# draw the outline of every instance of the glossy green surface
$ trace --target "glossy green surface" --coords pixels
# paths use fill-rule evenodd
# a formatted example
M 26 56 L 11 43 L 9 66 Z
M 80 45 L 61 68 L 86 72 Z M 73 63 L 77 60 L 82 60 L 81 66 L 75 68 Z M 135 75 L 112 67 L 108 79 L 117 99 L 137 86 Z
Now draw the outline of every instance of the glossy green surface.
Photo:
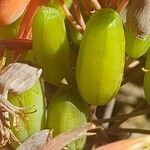
M 0 26 L 0 40 L 3 40 L 16 39 L 17 35 L 19 31 L 19 29 L 22 18 L 21 16 L 18 20 L 11 24 L 6 26 Z M 8 51 L 10 50 L 6 51 L 6 55 L 7 59 L 6 60 L 6 64 L 7 64 L 11 63 L 12 53 L 12 51 Z M 3 51 L 0 51 L 0 60 L 3 55 Z
M 76 46 L 79 46 L 83 36 L 80 32 L 78 32 L 72 24 L 68 21 L 66 21 L 66 25 L 68 36 L 69 37 L 71 42 Z
M 54 84 L 58 84 L 65 76 L 67 72 L 68 68 L 69 50 L 69 46 L 68 44 L 66 30 L 63 17 L 60 14 L 55 8 L 41 7 L 37 12 L 34 18 L 33 23 L 33 49 L 35 60 L 36 65 L 42 68 L 43 70 L 42 76 L 44 80 L 48 81 L 50 83 Z
M 50 1 L 47 6 L 57 9 L 62 15 L 64 18 L 66 16 L 58 1 L 59 0 L 50 0 Z M 66 5 L 68 8 L 69 9 L 71 7 L 72 1 L 73 0 L 64 0 Z
M 25 92 L 21 94 L 17 95 L 11 94 L 9 94 L 8 100 L 13 104 L 16 106 L 25 107 L 34 107 L 32 108 L 27 110 L 26 112 L 31 112 L 33 113 L 26 114 L 25 117 L 25 121 L 20 119 L 20 124 L 18 128 L 18 129 L 15 127 L 13 127 L 13 121 L 11 117 L 10 120 L 11 128 L 16 137 L 21 141 L 23 141 L 29 137 L 33 134 L 39 131 L 45 127 L 45 105 L 42 90 L 40 82 L 38 81 L 34 86 Z M 36 110 L 36 112 L 32 112 L 35 110 Z
M 17 20 L 17 21 L 10 25 L 6 26 L 0 26 L 0 40 L 11 39 L 16 38 L 18 33 L 19 28 L 21 20 L 21 18 Z
M 89 21 L 81 42 L 77 63 L 76 70 L 76 75 L 78 88 L 83 99 L 90 104 L 97 105 L 103 105 L 107 103 L 115 97 L 119 89 L 121 82 L 123 74 L 124 65 L 125 51 L 125 44 L 123 27 L 121 19 L 118 13 L 111 9 L 101 9 L 92 15 Z
M 55 136 L 61 133 L 63 133 L 69 131 L 82 125 L 86 123 L 87 121 L 88 112 L 87 108 L 87 104 L 83 102 L 81 97 L 79 95 L 75 89 L 67 88 L 62 88 L 64 89 L 59 89 L 53 96 L 50 101 L 50 103 L 48 107 L 48 122 L 47 124 L 48 128 L 53 129 L 55 130 L 53 132 L 54 136 Z M 86 140 L 86 138 L 85 137 L 75 141 L 68 145 L 69 149 L 70 150 L 82 150 Z
M 137 58 L 141 56 L 146 53 L 146 52 L 148 49 L 150 45 L 150 36 L 149 36 L 144 39 L 137 38 L 135 34 L 130 32 L 126 29 L 125 31 L 126 43 L 126 52 L 128 56 L 135 58 Z

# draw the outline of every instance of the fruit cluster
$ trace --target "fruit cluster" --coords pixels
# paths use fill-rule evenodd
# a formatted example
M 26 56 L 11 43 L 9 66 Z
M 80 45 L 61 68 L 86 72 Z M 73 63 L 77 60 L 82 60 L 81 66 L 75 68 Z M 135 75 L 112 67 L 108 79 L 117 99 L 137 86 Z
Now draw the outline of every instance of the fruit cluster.
M 136 33 L 131 27 L 128 20 L 132 19 L 127 12 L 127 21 L 124 25 L 122 19 L 118 12 L 110 8 L 104 8 L 97 10 L 89 16 L 82 16 L 86 22 L 86 27 L 84 33 L 76 30 L 75 29 L 66 18 L 65 14 L 60 5 L 57 1 L 50 1 L 47 6 L 42 6 L 36 13 L 33 19 L 32 26 L 32 42 L 33 44 L 32 49 L 27 52 L 20 61 L 31 62 L 37 67 L 43 69 L 42 79 L 48 83 L 58 87 L 58 91 L 48 100 L 49 104 L 46 109 L 44 91 L 39 80 L 30 90 L 18 95 L 14 95 L 10 93 L 8 99 L 14 105 L 22 107 L 28 107 L 35 106 L 37 112 L 30 113 L 26 115 L 26 120 L 20 119 L 20 125 L 17 129 L 13 126 L 11 116 L 10 121 L 11 128 L 15 136 L 22 142 L 34 133 L 46 128 L 53 129 L 53 135 L 55 136 L 61 133 L 67 132 L 88 122 L 89 118 L 88 108 L 88 104 L 93 105 L 104 105 L 111 101 L 117 94 L 120 88 L 123 76 L 125 61 L 125 56 L 128 55 L 129 57 L 138 58 L 142 56 L 146 53 L 146 69 L 150 69 L 150 57 L 147 51 L 150 45 L 150 38 L 149 34 L 141 38 Z M 17 21 L 12 24 L 4 26 L 0 26 L 0 40 L 16 38 L 22 18 L 21 16 Z M 83 149 L 87 137 L 84 137 L 68 145 L 71 150 L 78 150 Z M 150 101 L 150 93 L 149 95 L 150 87 L 150 72 L 146 72 L 144 80 L 144 87 L 146 99 Z M 7 52 L 7 63 L 10 63 L 11 52 Z M 66 0 L 66 4 L 70 9 L 72 2 L 71 0 Z M 93 5 L 91 4 L 90 8 L 92 9 Z M 129 13 L 131 13 L 129 8 Z

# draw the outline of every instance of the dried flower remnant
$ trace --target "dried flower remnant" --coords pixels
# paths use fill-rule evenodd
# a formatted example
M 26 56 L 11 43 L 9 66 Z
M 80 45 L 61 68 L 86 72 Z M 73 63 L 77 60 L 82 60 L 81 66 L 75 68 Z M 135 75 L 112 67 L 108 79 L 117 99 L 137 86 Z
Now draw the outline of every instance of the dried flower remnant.
M 17 149 L 18 150 L 25 150 L 29 149 L 27 150 L 31 149 L 34 150 L 32 149 L 37 150 L 41 150 L 46 143 L 51 139 L 51 133 L 48 129 L 44 129 L 46 130 L 43 130 L 34 134 L 22 143 Z
M 1 86 L 5 88 L 6 90 L 10 90 L 15 93 L 21 93 L 32 87 L 39 78 L 43 70 L 35 68 L 30 66 L 26 64 L 18 63 L 14 63 L 9 65 L 1 72 L 0 77 L 0 82 Z M 22 73 L 23 71 L 23 75 Z
M 150 35 L 150 1 L 148 0 L 131 0 L 129 3 L 128 7 L 127 18 L 126 26 L 130 31 L 135 32 L 136 36 L 140 38 L 144 38 L 148 36 L 149 33 Z

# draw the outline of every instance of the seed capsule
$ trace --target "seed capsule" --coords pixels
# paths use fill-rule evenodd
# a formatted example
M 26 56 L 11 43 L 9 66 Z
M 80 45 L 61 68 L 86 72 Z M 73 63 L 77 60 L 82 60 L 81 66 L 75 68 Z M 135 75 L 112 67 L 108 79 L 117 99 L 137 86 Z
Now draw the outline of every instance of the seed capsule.
M 61 7 L 60 6 L 59 1 L 57 0 L 51 0 L 48 4 L 48 6 L 55 8 Z M 68 8 L 70 8 L 72 3 L 72 0 L 64 0 L 64 1 Z
M 82 39 L 82 34 L 76 30 L 70 22 L 66 22 L 68 36 L 71 42 L 71 44 L 72 42 L 75 47 L 77 46 L 78 47 L 79 46 Z
M 1 40 L 16 39 L 19 29 L 20 23 L 22 18 L 20 17 L 18 20 L 11 24 L 6 26 L 0 26 L 0 40 Z M 7 57 L 6 61 L 6 65 L 7 64 L 11 63 L 12 53 L 11 51 L 5 51 L 6 53 L 6 59 Z M 0 60 L 2 56 L 3 58 L 4 51 L 1 50 L 0 53 Z
M 14 134 L 21 142 L 28 138 L 29 137 L 33 134 L 39 131 L 43 128 L 44 128 L 45 124 L 45 113 L 44 109 L 45 107 L 43 95 L 41 85 L 39 81 L 32 87 L 32 88 L 21 94 L 17 95 L 9 94 L 9 96 L 8 98 L 11 103 L 17 106 L 24 107 L 28 107 L 26 108 L 33 107 L 33 109 L 29 109 L 26 111 L 31 113 L 29 113 L 25 115 L 25 120 L 23 120 L 19 119 L 20 124 L 17 128 L 13 126 L 13 121 L 11 117 L 10 120 L 11 128 Z M 35 112 L 31 112 L 34 108 Z
M 75 89 L 65 88 L 58 90 L 56 93 L 51 99 L 50 103 L 48 107 L 48 123 L 47 121 L 48 128 L 53 129 L 53 132 L 54 136 L 55 136 L 61 133 L 64 133 L 80 126 L 86 123 L 87 121 L 88 112 L 87 109 L 87 104 L 83 102 L 81 97 L 79 95 Z M 86 139 L 87 138 L 83 137 L 73 142 L 67 146 L 70 150 L 82 150 L 84 146 Z
M 150 5 L 150 1 L 148 0 L 132 0 L 134 1 L 130 1 L 127 8 L 127 14 L 125 26 L 126 34 L 126 53 L 130 56 L 134 58 L 137 58 L 143 55 L 148 49 L 150 45 L 150 35 L 149 37 L 150 31 L 150 17 L 149 13 Z
M 101 9 L 92 15 L 89 21 L 81 42 L 77 63 L 76 70 L 76 75 L 78 88 L 83 99 L 90 104 L 99 105 L 103 105 L 107 103 L 115 97 L 119 89 L 123 74 L 124 63 L 125 53 L 125 47 L 124 32 L 122 22 L 120 17 L 118 13 L 111 9 Z
M 61 13 L 64 18 L 65 18 L 66 15 L 65 14 L 63 10 L 60 5 L 59 1 L 57 0 L 51 0 L 48 4 L 48 6 L 56 9 Z M 65 3 L 68 8 L 70 8 L 72 4 L 72 0 L 64 0 Z
M 126 52 L 128 56 L 135 58 L 137 58 L 141 56 L 146 53 L 146 52 L 148 49 L 150 45 L 150 35 L 142 39 L 137 37 L 136 36 L 132 31 L 130 33 L 130 31 L 126 29 L 125 31 L 126 43 Z
M 10 25 L 4 26 L 0 26 L 0 40 L 11 39 L 15 39 L 17 36 L 20 24 L 21 18 L 20 18 L 12 24 Z
M 33 50 L 35 59 L 35 63 L 43 69 L 43 79 L 53 84 L 58 84 L 65 76 L 68 68 L 69 50 L 69 46 L 68 44 L 66 31 L 65 27 L 64 20 L 60 13 L 55 9 L 54 8 L 42 7 L 37 12 L 34 18 L 33 23 Z

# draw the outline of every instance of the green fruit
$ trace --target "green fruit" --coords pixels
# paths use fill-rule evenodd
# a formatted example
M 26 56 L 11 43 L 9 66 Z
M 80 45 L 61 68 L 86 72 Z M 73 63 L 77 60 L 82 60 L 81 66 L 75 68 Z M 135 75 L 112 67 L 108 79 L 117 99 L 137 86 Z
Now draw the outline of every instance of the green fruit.
M 64 18 L 66 16 L 58 1 L 59 0 L 51 0 L 48 4 L 47 6 L 57 9 L 62 15 Z M 64 0 L 66 5 L 68 8 L 69 9 L 70 8 L 72 4 L 72 0 Z
M 77 31 L 73 25 L 69 22 L 67 21 L 66 23 L 68 36 L 70 39 L 70 40 L 74 45 L 79 46 L 83 36 L 82 35 L 81 33 Z
M 149 103 L 150 101 L 150 71 L 146 72 L 145 71 L 144 80 L 143 86 L 144 88 L 145 98 Z M 145 67 L 145 69 L 150 70 L 150 56 L 147 56 Z
M 120 87 L 121 82 L 123 74 L 124 65 L 125 57 L 125 47 L 124 32 L 122 22 L 120 17 L 118 13 L 111 9 L 101 9 L 92 15 L 89 21 L 81 42 L 77 63 L 76 70 L 76 75 L 78 88 L 83 99 L 90 104 L 97 105 L 103 105 L 107 103 L 115 97 Z
M 22 18 L 21 16 L 18 20 L 11 24 L 6 26 L 0 26 L 0 40 L 3 40 L 16 39 L 17 35 L 19 31 L 20 23 L 22 19 Z M 6 61 L 6 65 L 7 64 L 11 63 L 12 53 L 12 51 L 6 51 L 6 59 L 7 57 Z M 3 54 L 4 51 L 0 51 L 0 59 L 4 56 L 4 52 Z
M 80 126 L 86 123 L 87 121 L 88 112 L 87 110 L 87 106 L 82 100 L 78 93 L 75 89 L 67 88 L 62 88 L 55 93 L 51 99 L 50 103 L 48 107 L 48 124 L 47 122 L 48 128 L 55 130 L 53 132 L 54 136 L 55 136 L 61 133 L 64 133 Z M 67 146 L 71 150 L 82 150 L 84 146 L 86 139 L 86 137 L 83 137 L 73 142 Z
M 60 15 L 59 11 L 53 8 L 43 7 L 42 6 L 37 12 L 33 20 L 33 49 L 35 60 L 36 65 L 37 65 L 43 69 L 43 73 L 42 75 L 43 79 L 53 84 L 57 84 L 64 78 L 66 74 L 68 69 L 69 51 L 69 46 L 68 44 L 66 31 L 63 17 Z
M 10 93 L 8 98 L 10 102 L 16 106 L 25 107 L 30 108 L 28 107 L 33 107 L 32 109 L 28 109 L 27 112 L 31 112 L 32 113 L 30 113 L 25 115 L 25 121 L 20 119 L 19 118 L 20 124 L 18 128 L 14 127 L 13 126 L 13 121 L 11 117 L 10 120 L 11 128 L 14 134 L 21 142 L 28 138 L 29 137 L 33 134 L 39 131 L 45 127 L 45 109 L 44 111 L 45 105 L 42 90 L 42 88 L 40 82 L 38 81 L 34 86 L 25 92 L 22 92 L 24 93 L 17 95 L 11 94 Z M 36 110 L 37 111 L 33 112 L 30 111 Z
M 21 20 L 21 18 L 17 20 L 17 21 L 10 25 L 6 26 L 0 26 L 0 40 L 2 40 L 16 38 L 18 33 Z
M 150 45 L 150 35 L 143 39 L 141 39 L 137 37 L 136 36 L 134 33 L 132 33 L 126 29 L 125 31 L 126 43 L 126 52 L 128 56 L 135 58 L 137 58 L 143 55 L 148 49 Z
M 33 50 L 27 50 L 29 51 L 25 54 L 24 59 L 25 61 L 35 64 L 34 57 L 34 55 Z
M 48 6 L 53 7 L 55 8 L 60 7 L 59 1 L 57 0 L 51 0 L 48 4 Z M 64 1 L 68 8 L 70 8 L 72 3 L 72 0 L 64 0 Z

